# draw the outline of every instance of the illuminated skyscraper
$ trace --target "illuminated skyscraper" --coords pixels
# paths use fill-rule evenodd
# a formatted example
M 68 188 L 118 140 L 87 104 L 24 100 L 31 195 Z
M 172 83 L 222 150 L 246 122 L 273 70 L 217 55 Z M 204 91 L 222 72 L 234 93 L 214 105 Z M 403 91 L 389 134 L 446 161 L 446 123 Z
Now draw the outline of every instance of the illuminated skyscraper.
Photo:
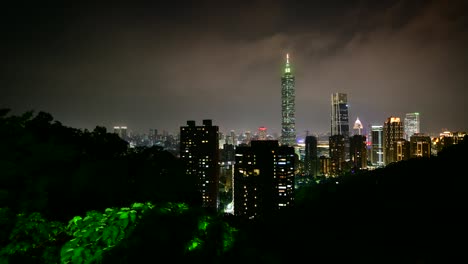
M 372 165 L 379 167 L 383 166 L 384 165 L 383 158 L 383 126 L 381 125 L 372 125 L 371 128 L 371 158 L 370 156 Z
M 203 120 L 203 126 L 196 126 L 195 121 L 189 120 L 186 126 L 180 126 L 180 159 L 184 162 L 186 173 L 187 174 L 197 178 L 197 188 L 200 193 L 203 207 L 216 210 L 218 209 L 219 177 L 220 170 L 219 167 L 219 153 L 218 126 L 213 126 L 211 120 Z
M 401 122 L 399 117 L 394 117 L 392 116 L 388 118 L 384 124 L 383 131 L 383 143 L 384 165 L 387 165 L 393 162 L 397 161 L 396 158 L 397 149 L 395 144 L 398 140 L 403 139 L 403 123 Z
M 283 145 L 292 146 L 296 145 L 296 139 L 295 116 L 295 78 L 292 73 L 290 64 L 289 60 L 289 56 L 287 53 L 286 58 L 286 62 L 281 80 L 282 90 L 282 125 L 281 144 Z
M 344 149 L 345 159 L 349 159 L 349 121 L 348 112 L 347 95 L 343 93 L 333 93 L 331 96 L 331 136 L 341 135 L 344 139 Z
M 416 133 L 420 133 L 420 116 L 418 112 L 414 112 L 416 113 L 407 113 L 404 120 L 404 138 L 409 141 L 412 135 Z

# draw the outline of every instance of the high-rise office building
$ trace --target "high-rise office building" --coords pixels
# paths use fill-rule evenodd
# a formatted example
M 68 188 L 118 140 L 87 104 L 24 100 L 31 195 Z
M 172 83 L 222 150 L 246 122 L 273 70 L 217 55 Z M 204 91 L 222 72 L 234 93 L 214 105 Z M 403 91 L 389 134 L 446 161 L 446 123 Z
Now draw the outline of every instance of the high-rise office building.
M 371 155 L 370 160 L 373 166 L 379 167 L 384 166 L 383 155 L 383 126 L 381 125 L 372 125 L 371 128 Z
M 331 96 L 331 136 L 340 135 L 344 136 L 345 155 L 345 159 L 349 159 L 349 125 L 348 106 L 347 95 L 343 93 L 333 93 Z
M 404 138 L 409 141 L 412 135 L 416 133 L 420 133 L 420 115 L 417 111 L 413 113 L 408 113 L 405 115 L 404 124 Z
M 287 53 L 286 58 L 286 62 L 281 80 L 282 92 L 281 91 L 282 99 L 282 124 L 281 145 L 292 146 L 296 145 L 296 139 L 295 116 L 295 78 L 292 73 L 291 66 L 289 60 L 289 56 Z
M 317 138 L 317 137 L 308 135 L 305 139 L 305 146 L 304 167 L 304 171 L 306 175 L 313 176 L 317 176 L 319 167 L 318 165 Z
M 333 135 L 329 137 L 329 143 L 330 169 L 330 174 L 331 176 L 335 176 L 339 175 L 342 171 L 344 171 L 346 165 L 345 148 L 345 139 L 343 135 Z
M 403 128 L 403 124 L 398 117 L 390 116 L 385 122 L 383 128 L 383 147 L 384 161 L 384 165 L 387 165 L 393 162 L 397 161 L 396 158 L 395 147 L 396 140 L 403 139 L 404 133 Z
M 294 181 L 295 157 L 294 148 L 289 146 L 279 145 L 278 140 L 252 140 L 250 146 L 244 145 L 236 147 L 234 179 L 234 199 L 234 214 L 243 217 L 251 219 L 267 217 L 273 214 L 279 210 L 293 206 L 294 198 Z
M 352 162 L 355 169 L 366 169 L 367 167 L 367 152 L 366 137 L 362 135 L 355 135 L 350 138 L 350 157 Z
M 187 126 L 180 126 L 180 159 L 184 162 L 186 173 L 197 178 L 197 188 L 200 193 L 203 207 L 215 210 L 219 209 L 218 208 L 219 178 L 219 143 L 218 136 L 219 130 L 218 126 L 212 126 L 212 120 L 205 119 L 202 126 L 196 126 L 195 121 L 191 120 L 187 121 Z

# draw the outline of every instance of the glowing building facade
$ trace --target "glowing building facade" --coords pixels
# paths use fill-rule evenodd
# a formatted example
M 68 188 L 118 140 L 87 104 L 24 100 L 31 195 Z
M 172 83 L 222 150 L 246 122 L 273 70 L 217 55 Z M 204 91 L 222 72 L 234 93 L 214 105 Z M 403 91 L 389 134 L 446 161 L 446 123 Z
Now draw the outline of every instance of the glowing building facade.
M 413 113 L 408 113 L 405 115 L 404 124 L 404 138 L 409 141 L 412 135 L 417 134 L 415 133 L 420 133 L 420 115 L 417 111 Z
M 219 130 L 218 126 L 213 126 L 211 120 L 203 120 L 203 126 L 196 126 L 195 121 L 189 120 L 186 126 L 180 126 L 180 159 L 184 162 L 186 173 L 187 174 L 197 178 L 197 188 L 200 193 L 203 207 L 218 211 L 219 176 L 220 172 L 219 165 Z
M 383 126 L 381 125 L 372 125 L 371 128 L 371 155 L 370 160 L 373 166 L 380 167 L 384 166 L 383 155 Z
M 384 165 L 387 165 L 393 162 L 397 161 L 396 144 L 397 140 L 403 139 L 404 133 L 403 128 L 403 124 L 398 117 L 392 116 L 388 118 L 384 124 L 383 131 L 383 143 Z
M 395 139 L 394 145 L 393 160 L 395 161 L 399 161 L 406 160 L 410 158 L 410 142 L 404 139 L 405 138 L 401 138 L 396 140 Z
M 289 55 L 287 54 L 286 58 L 286 62 L 281 80 L 282 90 L 282 124 L 281 145 L 292 146 L 296 145 L 296 139 L 295 116 L 295 78 L 292 73 L 291 66 L 289 60 Z

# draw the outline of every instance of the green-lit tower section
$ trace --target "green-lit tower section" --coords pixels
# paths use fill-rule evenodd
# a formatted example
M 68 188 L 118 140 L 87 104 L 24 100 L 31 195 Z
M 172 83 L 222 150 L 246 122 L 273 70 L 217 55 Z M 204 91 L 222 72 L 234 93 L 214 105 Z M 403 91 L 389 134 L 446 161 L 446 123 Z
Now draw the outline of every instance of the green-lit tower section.
M 295 78 L 292 73 L 291 66 L 289 60 L 289 56 L 287 53 L 286 58 L 286 62 L 281 80 L 282 90 L 282 125 L 281 144 L 283 145 L 292 146 L 296 145 L 296 139 L 295 116 Z

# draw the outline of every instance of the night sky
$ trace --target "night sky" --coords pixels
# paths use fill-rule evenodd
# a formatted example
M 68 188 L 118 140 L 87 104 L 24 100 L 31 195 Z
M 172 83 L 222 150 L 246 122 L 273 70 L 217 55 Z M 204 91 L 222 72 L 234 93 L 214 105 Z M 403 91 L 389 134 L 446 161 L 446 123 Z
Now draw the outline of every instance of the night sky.
M 201 125 L 203 119 L 212 119 L 222 132 L 251 130 L 255 131 L 261 126 L 267 127 L 269 133 L 280 133 L 281 119 L 281 72 L 288 52 L 296 80 L 296 127 L 298 136 L 303 136 L 308 129 L 312 134 L 330 132 L 330 95 L 335 92 L 347 93 L 351 127 L 358 116 L 364 126 L 382 124 L 389 115 L 404 118 L 405 113 L 418 111 L 421 115 L 421 132 L 438 133 L 444 130 L 468 131 L 467 105 L 468 95 L 468 1 L 445 0 L 435 1 L 313 1 L 267 1 L 153 1 L 122 4 L 95 4 L 48 8 L 43 5 L 2 7 L 2 65 L 0 108 L 10 108 L 13 114 L 21 114 L 28 110 L 45 111 L 66 126 L 91 129 L 98 125 L 110 129 L 116 125 L 125 125 L 133 132 L 148 133 L 150 128 L 175 132 L 190 119 Z

